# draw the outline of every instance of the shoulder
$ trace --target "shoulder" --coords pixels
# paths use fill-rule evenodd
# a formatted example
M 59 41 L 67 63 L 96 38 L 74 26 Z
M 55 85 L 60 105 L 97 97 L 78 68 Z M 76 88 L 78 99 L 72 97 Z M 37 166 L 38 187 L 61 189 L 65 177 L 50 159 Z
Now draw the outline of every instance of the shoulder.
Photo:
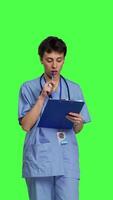
M 39 85 L 40 79 L 40 77 L 37 77 L 37 78 L 30 80 L 26 80 L 28 81 L 23 82 L 21 86 L 26 87 L 33 87 L 37 85 Z
M 71 99 L 82 100 L 83 98 L 83 93 L 81 88 L 79 84 L 73 81 L 66 78 L 65 79 L 69 88 L 70 93 L 71 95 Z
M 37 77 L 37 78 L 30 80 L 28 80 L 22 83 L 20 87 L 23 91 L 24 90 L 29 89 L 27 90 L 36 88 L 40 87 L 40 77 Z
M 80 85 L 77 83 L 73 81 L 66 78 L 65 79 L 69 87 L 70 88 L 78 90 L 80 90 Z
M 37 78 L 30 80 L 28 80 L 22 83 L 20 87 L 20 93 L 24 95 L 28 95 L 27 96 L 29 95 L 35 97 L 37 97 L 39 95 L 40 91 L 40 77 L 37 77 Z

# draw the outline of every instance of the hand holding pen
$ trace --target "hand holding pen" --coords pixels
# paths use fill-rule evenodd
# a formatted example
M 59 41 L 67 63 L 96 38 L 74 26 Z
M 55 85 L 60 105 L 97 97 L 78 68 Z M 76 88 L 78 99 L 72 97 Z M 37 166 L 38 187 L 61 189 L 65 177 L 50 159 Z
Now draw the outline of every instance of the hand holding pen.
M 52 94 L 53 91 L 55 86 L 54 75 L 55 74 L 51 73 L 51 80 L 49 82 L 45 83 L 45 84 L 41 93 L 41 96 L 46 97 Z

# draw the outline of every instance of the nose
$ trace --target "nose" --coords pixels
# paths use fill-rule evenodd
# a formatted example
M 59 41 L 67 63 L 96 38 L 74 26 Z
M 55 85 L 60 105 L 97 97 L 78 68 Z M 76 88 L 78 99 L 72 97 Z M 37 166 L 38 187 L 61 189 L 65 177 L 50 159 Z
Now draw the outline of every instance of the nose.
M 57 66 L 56 62 L 53 62 L 52 68 L 54 68 L 54 70 Z

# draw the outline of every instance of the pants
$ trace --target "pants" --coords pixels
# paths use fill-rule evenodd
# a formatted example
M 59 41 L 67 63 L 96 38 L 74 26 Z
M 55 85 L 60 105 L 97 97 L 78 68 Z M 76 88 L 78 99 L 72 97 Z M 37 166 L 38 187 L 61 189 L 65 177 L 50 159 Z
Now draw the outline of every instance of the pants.
M 62 176 L 53 176 L 51 177 L 44 177 L 28 178 L 24 179 L 26 180 L 27 187 L 28 189 L 29 199 L 32 200 L 78 200 L 79 198 L 79 180 L 74 178 L 70 178 Z

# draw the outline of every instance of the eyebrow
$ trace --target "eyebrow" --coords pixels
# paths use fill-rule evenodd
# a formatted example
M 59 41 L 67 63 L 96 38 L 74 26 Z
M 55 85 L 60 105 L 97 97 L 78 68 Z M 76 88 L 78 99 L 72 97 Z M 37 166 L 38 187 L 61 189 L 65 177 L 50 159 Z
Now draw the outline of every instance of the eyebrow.
M 46 57 L 46 59 L 54 59 L 51 57 Z M 64 57 L 57 57 L 56 59 L 59 59 L 60 58 L 60 59 Z

